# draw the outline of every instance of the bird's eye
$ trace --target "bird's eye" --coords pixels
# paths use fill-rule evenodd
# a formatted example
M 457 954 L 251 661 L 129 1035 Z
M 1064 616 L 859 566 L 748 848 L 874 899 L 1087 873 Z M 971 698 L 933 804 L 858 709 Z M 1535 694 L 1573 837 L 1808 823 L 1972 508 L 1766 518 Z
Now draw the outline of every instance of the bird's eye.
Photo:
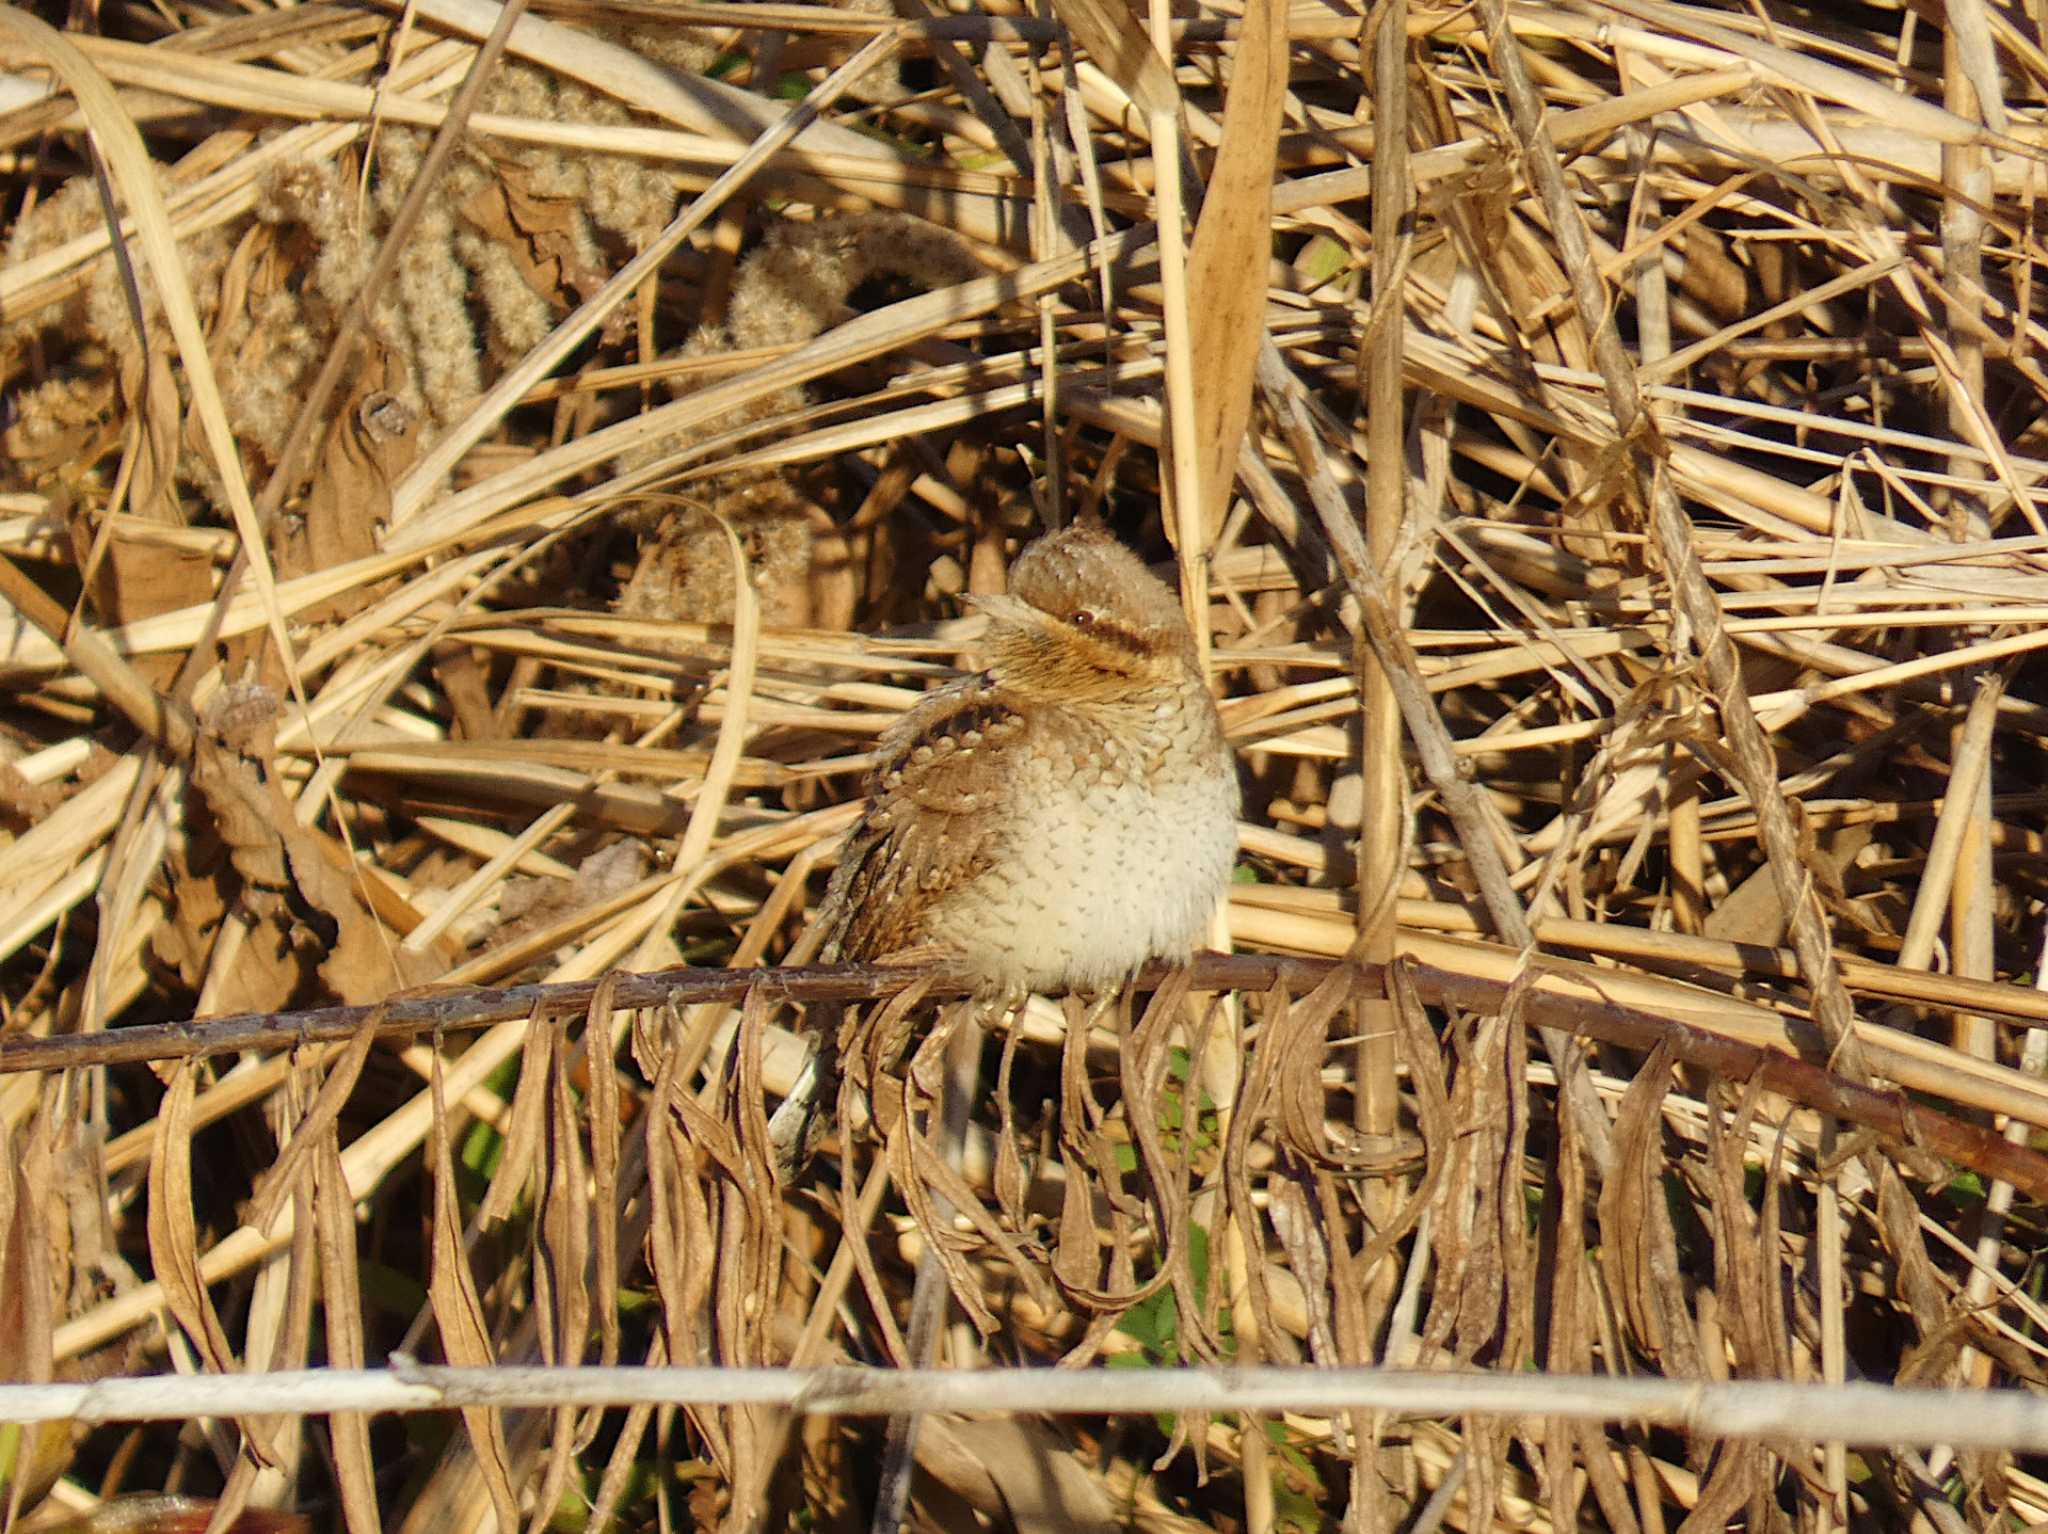
M 1073 614 L 1070 621 L 1076 627 L 1084 629 L 1090 627 L 1097 622 L 1099 616 L 1095 611 L 1088 609 L 1080 609 Z

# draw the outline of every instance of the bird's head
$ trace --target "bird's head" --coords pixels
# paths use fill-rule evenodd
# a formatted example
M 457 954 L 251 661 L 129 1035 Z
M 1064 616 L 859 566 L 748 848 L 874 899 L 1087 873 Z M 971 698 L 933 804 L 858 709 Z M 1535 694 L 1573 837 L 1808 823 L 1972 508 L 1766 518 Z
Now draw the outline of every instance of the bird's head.
M 970 602 L 992 620 L 983 646 L 992 667 L 1004 683 L 1025 692 L 1078 701 L 1110 701 L 1125 693 L 1183 681 L 1194 675 L 1196 648 L 1177 597 L 1129 550 L 1095 523 L 1079 523 L 1037 541 L 1023 552 L 1012 567 L 1009 596 L 975 596 Z

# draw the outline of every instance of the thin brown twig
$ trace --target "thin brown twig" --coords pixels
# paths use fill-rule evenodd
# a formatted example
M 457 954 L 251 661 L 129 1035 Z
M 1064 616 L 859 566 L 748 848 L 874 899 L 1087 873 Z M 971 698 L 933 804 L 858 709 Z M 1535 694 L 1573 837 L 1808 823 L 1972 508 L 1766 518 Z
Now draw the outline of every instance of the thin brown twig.
M 129 1028 L 101 1034 L 0 1042 L 0 1075 L 281 1049 L 352 1038 L 371 1024 L 380 1039 L 471 1030 L 522 1017 L 546 1024 L 584 1018 L 599 984 L 614 983 L 613 1004 L 622 1009 L 739 1000 L 755 989 L 774 1000 L 798 1003 L 878 999 L 927 978 L 936 997 L 964 994 L 968 988 L 919 967 L 824 966 L 781 970 L 683 970 L 594 981 L 395 998 L 372 1007 L 341 1007 Z M 1516 1019 L 1526 1025 L 1648 1050 L 1665 1043 L 1676 1058 L 1737 1081 L 1759 1080 L 1784 1096 L 2009 1182 L 2034 1197 L 2048 1197 L 2048 1156 L 1890 1090 L 1866 1086 L 1814 1063 L 1716 1034 L 1625 1003 L 1550 995 L 1525 986 L 1514 996 Z M 1351 972 L 1360 991 L 1384 995 L 1384 970 L 1347 962 L 1209 954 L 1188 966 L 1194 989 L 1264 991 L 1280 984 L 1306 992 L 1341 967 Z M 1507 981 L 1410 963 L 1416 991 L 1427 1003 L 1497 1014 L 1519 988 Z M 1174 970 L 1156 963 L 1139 972 L 1139 986 L 1157 986 Z

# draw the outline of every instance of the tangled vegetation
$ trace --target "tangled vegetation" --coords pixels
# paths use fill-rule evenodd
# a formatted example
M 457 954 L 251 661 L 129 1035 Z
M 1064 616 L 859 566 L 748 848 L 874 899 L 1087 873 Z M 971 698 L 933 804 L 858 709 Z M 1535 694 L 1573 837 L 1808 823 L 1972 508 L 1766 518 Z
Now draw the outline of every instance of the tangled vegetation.
M 2048 48 L 2038 7 L 2010 4 L 1382 3 L 800 6 L 549 0 L 511 22 L 472 0 L 163 1 L 0 18 L 0 1380 L 382 1364 L 907 1364 L 919 1263 L 945 1278 L 949 1366 L 1395 1365 L 1445 1373 L 2043 1388 L 2048 1006 L 2039 987 L 2048 899 L 2048 541 L 2039 196 L 2048 174 Z M 880 732 L 975 655 L 963 608 L 1041 528 L 1086 515 L 1179 577 L 1244 775 L 1246 814 L 1219 962 L 994 1019 L 924 972 L 699 992 L 627 990 L 626 975 L 807 969 L 812 913 Z M 1764 1442 L 1628 1420 L 1184 1411 L 1173 1415 L 926 1417 L 909 1515 L 923 1529 L 2018 1530 L 2048 1524 L 2048 1457 L 2027 1445 L 1861 1444 L 1852 1416 Z M 368 1418 L 312 1402 L 283 1416 L 0 1430 L 7 1528 L 202 1527 L 223 1502 L 250 1527 L 865 1529 L 885 1427 L 751 1406 L 593 1407 Z M 844 1020 L 846 1076 L 821 1153 L 793 1174 L 767 1129 L 826 1019 Z M 944 1132 L 948 1047 L 986 1024 L 963 1145 Z M 396 1025 L 423 996 L 467 1019 Z

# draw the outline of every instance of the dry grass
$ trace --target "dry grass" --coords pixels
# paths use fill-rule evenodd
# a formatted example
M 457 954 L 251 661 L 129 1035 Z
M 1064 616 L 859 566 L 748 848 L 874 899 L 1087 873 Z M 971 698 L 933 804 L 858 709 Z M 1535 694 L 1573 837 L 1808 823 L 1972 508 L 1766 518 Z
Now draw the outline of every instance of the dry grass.
M 1735 1439 L 1598 1407 L 1600 1378 L 2041 1388 L 2048 1002 L 2037 988 L 2048 899 L 2048 505 L 2037 198 L 2048 177 L 2048 45 L 2037 6 L 1372 5 L 817 8 L 543 0 L 526 16 L 468 0 L 257 7 L 100 3 L 64 31 L 0 10 L 0 147 L 11 231 L 0 287 L 0 1380 L 377 1364 L 396 1351 L 454 1365 L 903 1363 L 912 1275 L 929 1247 L 951 1286 L 951 1365 L 1341 1364 L 1587 1376 L 1567 1417 L 1227 1411 L 926 1421 L 912 1516 L 918 1528 L 2006 1530 L 2048 1522 L 2048 1449 Z M 991 1036 L 963 1156 L 944 1154 L 942 1058 L 963 1011 L 925 978 L 802 975 L 770 988 L 727 973 L 793 965 L 874 736 L 972 649 L 954 614 L 1046 520 L 1096 513 L 1179 576 L 1246 768 L 1244 855 L 1217 946 L 1350 964 L 1207 963 L 1092 1013 L 1040 1003 Z M 5 1525 L 184 1526 L 225 1503 L 351 1529 L 865 1528 L 880 1427 L 740 1401 L 369 1417 L 350 1410 L 0 1433 Z M 852 995 L 856 1021 L 833 1139 L 793 1186 L 777 1180 L 765 1115 L 798 1075 L 805 1008 Z

